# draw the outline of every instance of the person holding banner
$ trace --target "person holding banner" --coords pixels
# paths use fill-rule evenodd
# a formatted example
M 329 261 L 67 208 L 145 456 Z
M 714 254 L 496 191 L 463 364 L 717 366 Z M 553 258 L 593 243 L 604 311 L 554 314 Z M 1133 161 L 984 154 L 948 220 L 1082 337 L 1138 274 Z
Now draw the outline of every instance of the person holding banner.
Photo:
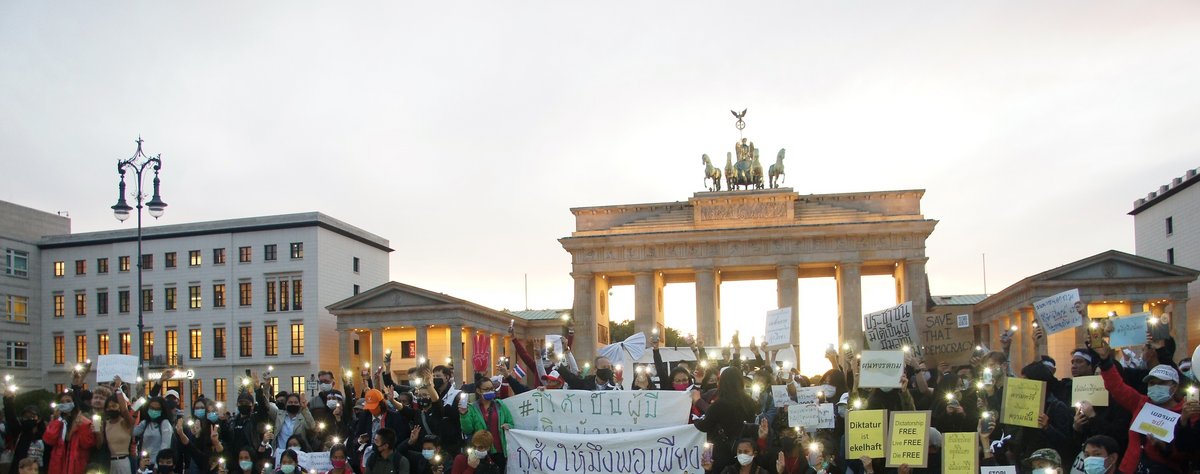
M 491 379 L 482 378 L 476 385 L 476 403 L 459 407 L 460 419 L 460 428 L 464 436 L 473 436 L 477 432 L 484 431 L 491 435 L 493 443 L 488 449 L 491 459 L 502 469 L 505 465 L 506 441 L 503 433 L 513 426 L 513 418 L 509 410 L 502 401 L 496 398 L 495 384 Z
M 1110 437 L 1118 442 L 1119 452 L 1123 452 L 1127 441 L 1125 433 L 1132 420 L 1131 414 L 1112 400 L 1111 393 L 1103 396 L 1108 400 L 1106 406 L 1099 406 L 1087 401 L 1072 401 L 1075 409 L 1072 425 L 1074 446 L 1099 435 Z M 1062 385 L 1069 395 L 1073 392 L 1076 377 L 1088 377 L 1095 376 L 1100 357 L 1088 347 L 1081 347 L 1072 351 L 1071 362 L 1071 372 L 1072 378 L 1063 380 Z
M 1143 380 L 1147 385 L 1147 395 L 1142 394 L 1125 383 L 1112 358 L 1111 349 L 1105 341 L 1092 349 L 1100 358 L 1100 367 L 1106 390 L 1110 392 L 1113 401 L 1128 411 L 1136 418 L 1146 405 L 1152 405 L 1180 413 L 1182 406 L 1174 397 L 1179 383 L 1178 373 L 1175 368 L 1164 364 L 1156 365 Z M 1167 443 L 1149 436 L 1130 430 L 1128 434 L 1128 444 L 1119 470 L 1124 473 L 1160 466 L 1175 472 L 1183 472 L 1188 454 Z

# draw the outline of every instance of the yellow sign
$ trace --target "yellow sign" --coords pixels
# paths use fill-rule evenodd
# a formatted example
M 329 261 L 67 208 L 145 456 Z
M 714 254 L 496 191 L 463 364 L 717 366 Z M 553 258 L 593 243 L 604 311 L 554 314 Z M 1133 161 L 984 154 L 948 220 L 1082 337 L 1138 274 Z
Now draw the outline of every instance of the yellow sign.
M 905 412 L 892 412 L 888 431 L 890 435 L 887 445 L 886 467 L 897 467 L 904 465 L 914 468 L 925 468 L 928 463 L 928 429 L 930 425 L 930 411 L 909 411 Z
M 848 459 L 858 459 L 863 456 L 867 456 L 871 458 L 883 458 L 885 454 L 885 434 L 886 410 L 850 410 L 847 415 L 847 430 L 846 434 L 847 452 Z
M 1033 428 L 1038 428 L 1038 416 L 1043 412 L 1045 387 L 1045 382 L 1019 378 L 1007 377 L 1004 389 L 1002 407 L 1002 414 L 1000 423 Z
M 943 462 L 943 474 L 978 474 L 977 450 L 979 446 L 977 439 L 978 434 L 974 432 L 965 432 L 961 433 L 944 433 Z
M 1072 393 L 1071 404 L 1074 406 L 1083 401 L 1087 401 L 1093 406 L 1108 406 L 1109 398 L 1108 393 L 1105 389 L 1102 376 L 1086 376 L 1074 377 L 1072 380 Z

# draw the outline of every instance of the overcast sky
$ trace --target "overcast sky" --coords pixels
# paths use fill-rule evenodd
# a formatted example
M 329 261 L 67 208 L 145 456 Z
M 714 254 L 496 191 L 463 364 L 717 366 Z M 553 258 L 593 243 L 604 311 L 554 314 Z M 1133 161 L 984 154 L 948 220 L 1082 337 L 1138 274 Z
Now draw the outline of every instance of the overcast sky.
M 0 199 L 50 211 L 69 210 L 75 232 L 130 227 L 113 219 L 117 160 L 130 156 L 141 133 L 147 151 L 163 155 L 163 198 L 171 205 L 161 224 L 318 210 L 391 239 L 391 278 L 499 308 L 524 308 L 522 275 L 528 273 L 530 307 L 571 306 L 570 258 L 556 240 L 574 229 L 569 207 L 683 200 L 702 189 L 700 155 L 723 156 L 737 138 L 728 109 L 749 108 L 746 133 L 769 156 L 786 146 L 789 184 L 802 194 L 924 188 L 923 213 L 941 222 L 928 242 L 930 288 L 934 294 L 982 293 L 981 253 L 988 256 L 988 291 L 993 293 L 1026 276 L 1109 249 L 1133 252 L 1132 202 L 1200 163 L 1200 2 L 1006 1 L 957 2 L 416 2 L 0 2 Z M 767 281 L 724 303 L 725 314 L 774 306 L 774 284 Z M 690 324 L 672 308 L 692 304 L 688 288 L 670 289 L 669 320 Z M 863 309 L 885 304 L 889 296 L 871 292 Z M 622 290 L 614 293 L 614 315 L 624 310 Z

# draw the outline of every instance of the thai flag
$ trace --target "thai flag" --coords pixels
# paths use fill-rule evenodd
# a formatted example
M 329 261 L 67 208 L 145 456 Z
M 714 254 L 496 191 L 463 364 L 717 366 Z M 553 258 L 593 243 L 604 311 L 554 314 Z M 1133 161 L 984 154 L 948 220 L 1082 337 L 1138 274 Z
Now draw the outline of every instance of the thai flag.
M 521 367 L 519 363 L 515 363 L 513 367 L 513 371 L 515 375 L 516 375 L 518 379 L 526 379 L 526 374 L 525 370 Z

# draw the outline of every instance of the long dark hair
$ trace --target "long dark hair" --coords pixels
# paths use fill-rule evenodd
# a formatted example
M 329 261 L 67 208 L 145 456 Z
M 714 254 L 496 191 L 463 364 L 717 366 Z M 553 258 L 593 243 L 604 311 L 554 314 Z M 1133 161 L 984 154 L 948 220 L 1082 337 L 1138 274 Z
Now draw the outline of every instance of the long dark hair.
M 719 381 L 717 390 L 718 400 L 723 405 L 737 408 L 752 417 L 756 411 L 756 404 L 746 392 L 742 376 L 738 367 L 728 367 L 720 373 L 718 380 Z

